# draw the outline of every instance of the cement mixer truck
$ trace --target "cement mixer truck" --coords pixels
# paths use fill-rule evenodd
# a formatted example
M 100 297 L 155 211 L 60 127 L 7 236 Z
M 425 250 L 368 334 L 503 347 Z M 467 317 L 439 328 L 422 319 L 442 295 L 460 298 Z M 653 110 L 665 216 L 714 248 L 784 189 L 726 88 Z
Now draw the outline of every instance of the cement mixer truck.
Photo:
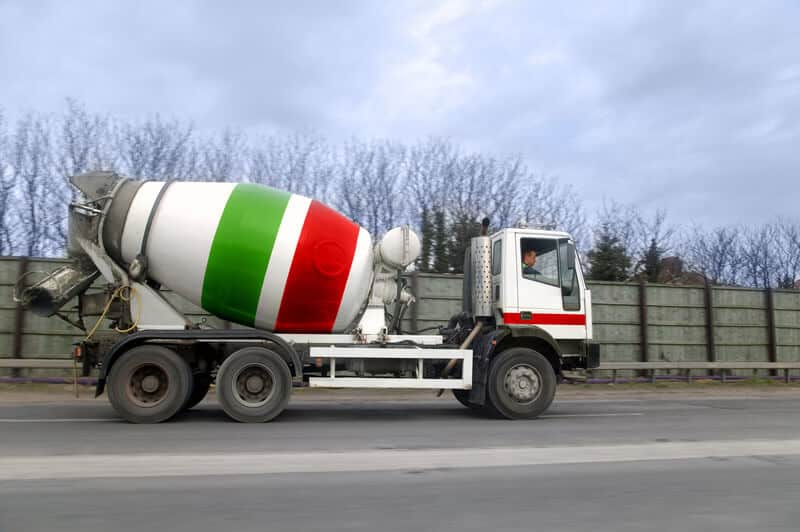
M 73 355 L 86 375 L 98 369 L 97 397 L 107 390 L 111 405 L 124 419 L 136 423 L 160 423 L 201 402 L 215 382 L 217 400 L 228 416 L 240 422 L 267 422 L 287 407 L 293 386 L 450 390 L 462 405 L 508 419 L 536 418 L 550 406 L 558 383 L 570 372 L 599 366 L 599 347 L 592 342 L 591 295 L 585 284 L 573 241 L 568 233 L 539 228 L 505 228 L 488 235 L 488 220 L 484 221 L 483 234 L 472 239 L 466 253 L 462 310 L 432 334 L 408 334 L 401 331 L 402 315 L 415 301 L 401 274 L 420 256 L 420 238 L 406 226 L 392 229 L 375 242 L 366 230 L 317 200 L 250 183 L 160 182 L 128 179 L 109 172 L 92 172 L 71 178 L 80 199 L 69 205 L 69 261 L 15 296 L 37 315 L 62 317 L 85 332 L 85 338 L 74 345 Z M 168 289 L 231 325 L 219 328 L 189 318 L 165 297 Z M 61 310 L 77 299 L 77 319 Z

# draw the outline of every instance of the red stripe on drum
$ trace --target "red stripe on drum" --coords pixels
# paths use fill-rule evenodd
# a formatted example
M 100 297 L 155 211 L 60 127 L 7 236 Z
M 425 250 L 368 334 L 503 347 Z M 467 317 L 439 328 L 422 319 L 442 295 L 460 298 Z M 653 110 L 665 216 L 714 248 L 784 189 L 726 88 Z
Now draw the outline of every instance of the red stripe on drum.
M 546 313 L 536 313 L 528 312 L 525 319 L 521 318 L 521 313 L 503 313 L 503 319 L 504 323 L 510 325 L 520 324 L 531 325 L 586 325 L 586 318 L 585 314 L 568 314 Z
M 317 201 L 311 201 L 289 272 L 275 326 L 275 332 L 294 332 L 327 333 L 332 331 L 347 282 L 357 243 L 359 226 L 342 215 Z

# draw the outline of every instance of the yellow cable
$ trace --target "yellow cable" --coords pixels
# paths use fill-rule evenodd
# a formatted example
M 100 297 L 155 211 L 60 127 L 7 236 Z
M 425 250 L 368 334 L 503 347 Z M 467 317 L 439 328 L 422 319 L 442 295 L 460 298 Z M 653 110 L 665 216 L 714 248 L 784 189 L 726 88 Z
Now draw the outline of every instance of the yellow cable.
M 121 300 L 129 303 L 134 295 L 138 297 L 139 299 L 137 307 L 137 316 L 132 325 L 128 328 L 123 330 L 116 328 L 115 330 L 120 333 L 128 333 L 136 329 L 141 318 L 141 299 L 136 289 L 129 285 L 121 287 L 121 289 L 128 288 L 128 296 L 124 296 L 120 290 L 120 298 Z
M 114 300 L 119 297 L 123 302 L 130 302 L 133 295 L 139 296 L 137 291 L 131 285 L 123 285 L 116 289 L 112 294 L 98 319 L 85 338 L 86 341 L 90 340 L 95 333 L 106 316 Z M 137 317 L 130 328 L 122 330 L 118 328 L 114 329 L 118 332 L 127 333 L 132 331 L 137 327 L 141 317 L 141 304 L 139 304 L 137 310 Z M 127 288 L 127 295 L 122 292 Z

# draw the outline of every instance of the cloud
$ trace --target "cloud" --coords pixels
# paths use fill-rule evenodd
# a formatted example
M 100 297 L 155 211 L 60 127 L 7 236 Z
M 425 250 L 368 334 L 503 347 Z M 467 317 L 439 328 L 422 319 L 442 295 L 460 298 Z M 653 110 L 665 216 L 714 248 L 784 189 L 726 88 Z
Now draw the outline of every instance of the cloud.
M 522 153 L 532 166 L 572 184 L 594 208 L 606 197 L 669 210 L 677 221 L 716 222 L 759 221 L 774 215 L 796 215 L 793 193 L 799 167 L 800 111 L 799 6 L 793 2 L 572 2 L 565 4 L 519 1 L 417 1 L 401 2 L 360 1 L 267 3 L 132 2 L 128 3 L 0 2 L 0 105 L 10 111 L 59 109 L 67 95 L 83 100 L 92 109 L 134 118 L 157 112 L 195 122 L 201 130 L 233 126 L 249 132 L 314 128 L 331 137 L 379 136 L 409 140 L 435 135 L 445 135 L 469 148 L 500 155 Z

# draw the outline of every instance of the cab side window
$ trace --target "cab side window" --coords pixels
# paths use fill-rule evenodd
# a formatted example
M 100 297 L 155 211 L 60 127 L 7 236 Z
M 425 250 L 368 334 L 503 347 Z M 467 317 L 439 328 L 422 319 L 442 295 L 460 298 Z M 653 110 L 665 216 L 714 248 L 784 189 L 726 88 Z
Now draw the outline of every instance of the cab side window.
M 502 265 L 502 240 L 498 239 L 493 243 L 491 263 L 491 275 L 497 275 L 501 273 Z
M 558 250 L 557 241 L 552 239 L 522 238 L 520 241 L 520 251 L 521 263 L 519 267 L 523 278 L 531 281 L 543 283 L 554 286 L 559 286 L 558 259 Z

